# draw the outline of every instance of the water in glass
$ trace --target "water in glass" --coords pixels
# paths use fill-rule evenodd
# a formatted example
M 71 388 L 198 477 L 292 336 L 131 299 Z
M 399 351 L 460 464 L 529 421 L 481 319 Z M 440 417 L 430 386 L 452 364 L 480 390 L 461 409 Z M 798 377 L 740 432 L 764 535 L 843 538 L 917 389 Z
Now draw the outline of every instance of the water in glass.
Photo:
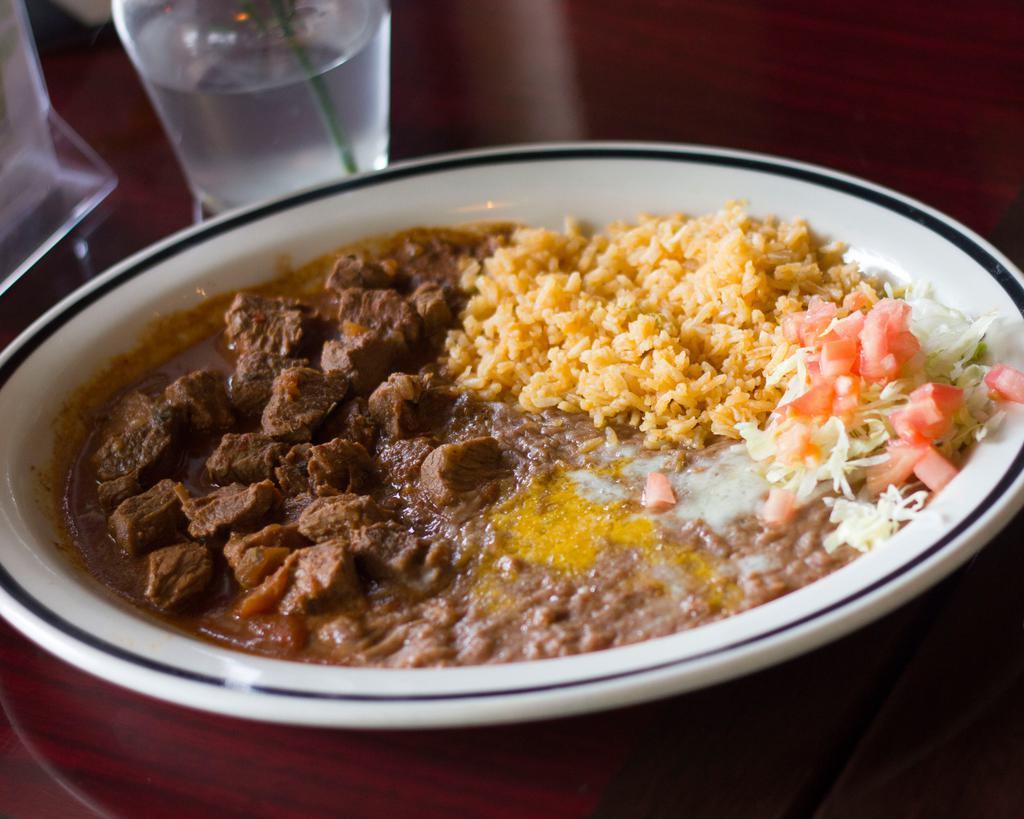
M 166 129 L 194 193 L 206 211 L 216 212 L 363 170 L 378 169 L 387 163 L 390 23 L 388 6 L 379 0 L 115 0 L 115 21 Z

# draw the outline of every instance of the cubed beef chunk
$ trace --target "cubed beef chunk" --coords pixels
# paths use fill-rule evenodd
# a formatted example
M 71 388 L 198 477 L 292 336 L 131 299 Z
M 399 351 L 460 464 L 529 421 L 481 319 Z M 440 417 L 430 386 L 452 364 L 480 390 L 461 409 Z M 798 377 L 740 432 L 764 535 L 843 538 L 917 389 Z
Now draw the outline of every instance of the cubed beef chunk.
M 367 405 L 371 418 L 386 438 L 392 439 L 409 437 L 442 427 L 447 421 L 458 400 L 459 393 L 450 386 L 439 382 L 431 373 L 414 375 L 395 372 L 370 395 Z
M 135 392 L 126 396 L 115 406 L 101 434 L 101 443 L 92 457 L 98 478 L 103 482 L 134 472 L 138 473 L 140 481 L 147 483 L 172 470 L 177 458 L 174 445 L 178 419 L 175 410 L 164 402 L 155 400 L 141 393 Z
M 306 443 L 301 443 L 293 446 L 281 460 L 280 464 L 275 470 L 275 479 L 282 493 L 287 497 L 312 493 L 308 471 L 308 462 L 313 445 Z
M 361 253 L 351 253 L 339 257 L 327 278 L 325 285 L 325 289 L 338 291 L 354 287 L 373 289 L 392 287 L 396 281 L 397 262 L 392 259 L 374 260 Z
M 248 617 L 268 611 L 276 607 L 283 614 L 309 614 L 316 613 L 361 594 L 352 556 L 344 540 L 335 540 L 300 549 L 290 554 L 279 568 L 241 600 L 236 609 L 241 616 Z
M 253 588 L 278 569 L 293 550 L 309 545 L 308 541 L 299 533 L 297 527 L 277 524 L 271 524 L 252 534 L 233 534 L 224 547 L 223 553 L 239 584 L 244 588 Z
M 412 344 L 419 340 L 422 328 L 419 316 L 406 298 L 394 290 L 376 290 L 354 287 L 339 291 L 338 312 L 338 321 L 344 333 L 372 330 L 402 346 Z
M 287 444 L 279 442 L 259 433 L 228 433 L 223 436 L 217 448 L 206 461 L 206 470 L 209 477 L 216 484 L 223 485 L 235 482 L 244 483 L 253 483 L 274 477 L 275 467 L 290 449 Z
M 513 227 L 505 227 L 500 230 L 475 238 L 465 245 L 465 252 L 477 260 L 482 261 L 491 256 L 504 244 L 514 229 Z
M 100 506 L 108 515 L 125 500 L 142 492 L 143 488 L 138 479 L 138 471 L 136 470 L 122 476 L 100 483 L 97 487 L 97 495 Z
M 108 520 L 108 529 L 117 544 L 129 555 L 139 555 L 152 549 L 175 541 L 186 521 L 182 511 L 182 505 L 172 480 L 164 479 L 146 491 L 128 498 L 119 504 Z
M 378 580 L 408 580 L 421 571 L 428 547 L 426 543 L 398 523 L 390 520 L 366 526 L 353 532 L 350 537 L 351 548 L 358 568 L 368 577 Z
M 423 462 L 420 471 L 420 490 L 436 507 L 441 508 L 457 503 L 464 493 L 480 490 L 484 485 L 508 471 L 502 460 L 500 444 L 491 436 L 482 436 L 459 443 L 443 444 L 432 451 Z
M 348 381 L 343 375 L 326 373 L 308 368 L 292 368 L 282 372 L 274 380 L 271 397 L 262 414 L 262 429 L 265 434 L 283 440 L 296 442 L 309 441 L 314 431 L 336 404 L 344 398 L 348 388 Z
M 291 553 L 290 549 L 283 547 L 265 547 L 257 546 L 245 550 L 232 565 L 235 578 L 241 587 L 247 589 L 256 587 L 279 568 Z
M 260 415 L 270 398 L 274 380 L 278 374 L 287 369 L 308 366 L 308 359 L 292 358 L 255 351 L 244 353 L 239 356 L 230 385 L 230 398 L 235 408 L 244 415 L 253 416 Z
M 443 289 L 439 285 L 432 283 L 423 283 L 410 295 L 409 300 L 420 317 L 425 333 L 432 341 L 439 341 L 444 332 L 453 324 L 453 316 L 445 297 Z
M 390 483 L 399 488 L 411 485 L 418 481 L 421 464 L 437 445 L 437 441 L 428 437 L 417 437 L 406 439 L 399 439 L 385 443 L 378 448 L 376 459 L 379 471 Z
M 450 422 L 459 402 L 465 395 L 449 385 L 441 383 L 433 376 L 421 376 L 422 391 L 416 403 L 416 414 L 420 427 L 424 429 L 436 429 Z
M 414 289 L 425 283 L 433 283 L 455 288 L 458 284 L 462 270 L 462 259 L 470 249 L 438 237 L 408 238 L 399 252 L 408 289 Z
M 208 586 L 213 575 L 213 565 L 208 549 L 199 543 L 183 542 L 159 549 L 149 554 L 147 562 L 148 572 L 145 596 L 156 606 L 165 610 L 177 609 L 183 604 L 200 593 Z
M 189 498 L 186 491 L 179 483 L 177 490 L 182 497 L 182 507 L 189 521 L 188 532 L 193 538 L 206 538 L 215 536 L 230 528 L 251 529 L 261 523 L 278 501 L 279 494 L 271 481 L 265 480 L 248 486 L 237 483 L 215 490 L 207 495 L 195 498 Z
M 322 611 L 361 594 L 352 554 L 344 540 L 335 540 L 298 550 L 289 586 L 278 606 L 280 613 L 310 614 Z
M 298 520 L 298 528 L 302 535 L 315 542 L 350 536 L 355 530 L 387 519 L 387 513 L 370 497 L 351 494 L 344 494 L 318 498 L 304 509 Z
M 180 416 L 191 429 L 200 432 L 212 432 L 229 428 L 234 423 L 234 415 L 227 395 L 224 376 L 218 372 L 207 370 L 190 372 L 175 381 L 166 388 L 164 395 L 166 402 L 178 412 Z
M 342 491 L 364 492 L 371 484 L 374 470 L 372 458 L 360 444 L 342 439 L 336 439 L 320 445 L 300 444 L 294 445 L 281 460 L 275 471 L 275 479 L 285 497 L 291 497 L 305 494 L 318 495 L 330 495 Z
M 276 607 L 288 588 L 299 553 L 295 551 L 288 556 L 277 570 L 266 578 L 239 601 L 236 607 L 236 613 L 242 617 L 249 618 L 269 611 Z
M 482 261 L 493 254 L 507 236 L 509 231 L 503 231 L 485 237 L 465 236 L 409 236 L 395 254 L 400 263 L 402 287 L 405 291 L 412 291 L 424 283 L 440 284 L 449 297 L 461 301 L 460 281 L 467 265 L 475 261 Z M 452 301 L 453 309 L 458 309 L 462 305 Z
M 225 316 L 226 326 L 225 336 L 229 344 L 240 353 L 258 351 L 284 356 L 292 356 L 301 346 L 308 309 L 294 300 L 264 297 L 249 293 L 237 293 Z
M 341 438 L 312 447 L 307 465 L 308 474 L 311 486 L 317 494 L 330 494 L 323 490 L 329 488 L 346 492 L 362 492 L 367 490 L 372 483 L 373 473 L 373 461 L 362 445 Z
M 369 398 L 368 407 L 370 414 L 379 429 L 392 439 L 409 437 L 419 431 L 420 423 L 416 411 L 416 404 L 423 392 L 423 383 L 421 377 L 402 373 L 393 373 L 386 381 L 376 388 Z
M 286 523 L 296 523 L 304 510 L 318 498 L 307 492 L 291 495 L 286 495 L 282 504 L 282 514 L 283 518 Z
M 337 438 L 343 438 L 362 445 L 369 452 L 373 451 L 377 435 L 376 425 L 370 416 L 366 398 L 357 397 L 348 401 L 336 409 L 325 421 L 318 431 L 318 436 L 321 441 L 328 441 Z
M 234 533 L 224 547 L 224 552 L 229 564 L 233 565 L 239 556 L 247 550 L 255 547 L 270 548 L 285 548 L 292 550 L 310 545 L 295 525 L 284 525 L 273 523 L 251 533 Z
M 321 366 L 324 371 L 341 373 L 349 379 L 353 392 L 359 395 L 369 395 L 387 376 L 394 368 L 394 363 L 402 349 L 392 340 L 375 330 L 358 332 L 325 342 L 322 350 Z

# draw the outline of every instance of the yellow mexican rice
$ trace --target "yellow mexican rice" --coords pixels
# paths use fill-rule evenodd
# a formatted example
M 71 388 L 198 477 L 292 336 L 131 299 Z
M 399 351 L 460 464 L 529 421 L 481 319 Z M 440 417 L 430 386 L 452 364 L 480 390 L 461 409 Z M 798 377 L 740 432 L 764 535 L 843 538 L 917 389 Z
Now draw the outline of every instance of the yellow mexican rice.
M 484 262 L 467 268 L 462 283 L 472 295 L 463 316 L 463 329 L 449 334 L 447 367 L 460 384 L 490 399 L 513 397 L 527 410 L 559 409 L 588 412 L 598 427 L 615 422 L 639 426 L 649 447 L 678 442 L 701 445 L 714 435 L 737 437 L 733 427 L 738 421 L 763 421 L 779 401 L 784 387 L 767 379 L 774 368 L 794 351 L 779 329 L 782 315 L 805 308 L 814 294 L 836 302 L 857 288 L 873 303 L 878 295 L 856 266 L 842 262 L 843 245 L 816 241 L 803 220 L 753 219 L 739 203 L 728 203 L 721 211 L 696 218 L 643 216 L 634 224 L 615 222 L 603 233 L 588 236 L 573 222 L 562 232 L 526 227 L 516 230 L 508 244 Z

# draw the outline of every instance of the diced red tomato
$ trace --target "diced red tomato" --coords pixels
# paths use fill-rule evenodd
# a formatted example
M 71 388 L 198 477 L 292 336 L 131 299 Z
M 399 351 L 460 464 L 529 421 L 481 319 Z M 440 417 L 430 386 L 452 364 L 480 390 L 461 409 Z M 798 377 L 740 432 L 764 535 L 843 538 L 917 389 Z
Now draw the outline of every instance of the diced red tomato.
M 934 429 L 942 423 L 942 415 L 926 404 L 909 404 L 902 409 L 892 413 L 889 417 L 890 422 L 899 439 L 911 445 L 929 444 L 937 437 L 924 431 Z
M 918 341 L 908 329 L 910 306 L 903 300 L 881 299 L 867 315 L 860 334 L 861 348 L 859 373 L 870 380 L 887 381 L 896 378 L 903 364 L 910 360 L 920 349 Z
M 860 379 L 852 375 L 839 375 L 834 382 L 834 386 L 836 394 L 843 397 L 853 395 L 859 397 L 860 393 Z
M 899 332 L 908 329 L 908 323 L 911 311 L 910 305 L 903 299 L 884 298 L 877 302 L 867 315 L 870 319 L 873 315 L 876 321 L 883 322 L 890 333 Z
M 804 347 L 815 347 L 820 344 L 822 334 L 837 314 L 838 310 L 835 304 L 818 298 L 813 298 L 807 310 L 801 312 L 789 314 L 783 317 L 782 324 L 783 333 L 787 339 Z
M 834 395 L 834 389 L 832 383 L 823 379 L 812 380 L 812 386 L 803 394 L 784 405 L 780 406 L 779 409 L 785 409 L 792 415 L 797 415 L 809 418 L 827 417 L 831 414 Z
M 869 301 L 867 296 L 863 292 L 855 291 L 845 295 L 842 305 L 844 309 L 852 312 L 860 310 L 868 306 Z
M 909 445 L 903 442 L 890 442 L 887 448 L 888 460 L 866 468 L 866 487 L 868 492 L 873 495 L 878 495 L 890 485 L 900 486 L 905 483 L 913 472 L 915 467 L 930 447 Z
M 1024 373 L 1006 365 L 998 364 L 991 369 L 985 378 L 986 386 L 1000 398 L 1024 404 Z
M 841 417 L 848 416 L 857 410 L 860 398 L 860 378 L 847 372 L 838 372 L 850 359 L 850 349 L 845 340 L 833 340 L 823 345 L 820 360 L 811 360 L 806 364 L 812 386 L 803 394 L 778 408 L 787 415 L 815 419 L 836 415 Z
M 890 420 L 898 436 L 909 443 L 929 443 L 948 434 L 953 428 L 955 414 L 963 404 L 963 393 L 962 389 L 948 385 L 928 383 L 914 390 L 909 396 L 910 402 L 902 409 L 891 414 Z
M 944 488 L 958 473 L 958 469 L 951 463 L 937 450 L 933 447 L 929 447 L 914 466 L 914 473 L 932 492 L 937 492 Z
M 906 330 L 895 334 L 889 341 L 889 348 L 900 364 L 905 363 L 914 357 L 920 350 L 920 343 L 910 330 Z
M 821 376 L 830 377 L 851 373 L 857 361 L 859 353 L 859 342 L 854 338 L 841 338 L 826 342 L 821 346 L 820 363 Z
M 792 465 L 815 464 L 820 458 L 820 451 L 813 441 L 813 430 L 807 424 L 793 422 L 779 434 L 777 441 L 777 457 L 784 463 Z
M 963 406 L 964 397 L 962 388 L 934 382 L 929 382 L 913 390 L 909 396 L 911 402 L 928 402 L 934 404 L 937 409 L 945 415 L 952 416 Z
M 871 379 L 892 378 L 888 373 L 888 367 L 883 367 L 882 361 L 889 353 L 884 323 L 873 319 L 870 313 L 860 333 L 861 349 L 861 359 L 860 366 L 861 374 Z
M 833 415 L 843 418 L 853 415 L 856 411 L 860 402 L 861 380 L 856 376 L 846 374 L 837 376 L 834 383 Z
M 866 316 L 862 313 L 856 312 L 838 321 L 834 324 L 831 332 L 840 338 L 847 338 L 858 339 L 864 325 Z
M 807 312 L 809 319 L 813 319 L 812 323 L 823 329 L 835 318 L 838 312 L 837 306 L 833 303 L 819 297 L 815 296 L 810 301 Z
M 896 379 L 900 373 L 900 364 L 894 355 L 888 354 L 873 360 L 868 357 L 863 347 L 859 364 L 859 371 L 862 376 L 874 381 L 890 381 Z
M 795 513 L 795 496 L 793 492 L 780 488 L 772 488 L 761 511 L 761 517 L 764 523 L 769 526 L 779 526 L 788 523 L 793 517 Z
M 658 512 L 668 509 L 676 504 L 676 498 L 670 483 L 665 475 L 659 472 L 650 472 L 647 477 L 641 500 L 643 506 L 651 511 Z
M 781 322 L 781 327 L 785 338 L 789 341 L 795 344 L 800 344 L 801 330 L 803 322 L 803 312 L 784 315 Z

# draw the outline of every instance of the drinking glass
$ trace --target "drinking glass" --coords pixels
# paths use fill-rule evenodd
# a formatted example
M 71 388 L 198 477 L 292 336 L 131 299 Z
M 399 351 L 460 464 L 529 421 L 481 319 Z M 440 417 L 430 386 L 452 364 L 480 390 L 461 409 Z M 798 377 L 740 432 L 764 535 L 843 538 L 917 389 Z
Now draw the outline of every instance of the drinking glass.
M 214 213 L 354 173 L 386 166 L 388 153 L 390 13 L 386 0 L 113 0 L 116 28 L 162 121 L 196 199 L 204 211 Z

